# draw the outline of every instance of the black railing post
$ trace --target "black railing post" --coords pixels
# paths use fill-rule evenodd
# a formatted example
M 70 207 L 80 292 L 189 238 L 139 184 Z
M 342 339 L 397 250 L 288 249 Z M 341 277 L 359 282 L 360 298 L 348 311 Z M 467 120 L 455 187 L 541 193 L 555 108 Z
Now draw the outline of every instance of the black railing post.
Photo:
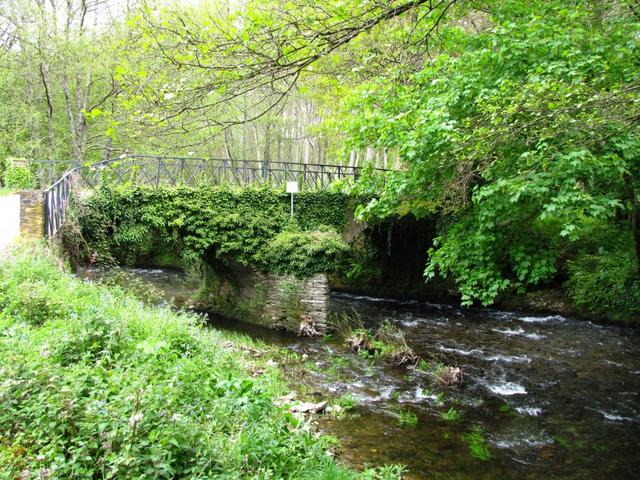
M 45 236 L 48 238 L 50 235 L 50 212 L 49 195 L 48 191 L 44 191 L 44 228 Z

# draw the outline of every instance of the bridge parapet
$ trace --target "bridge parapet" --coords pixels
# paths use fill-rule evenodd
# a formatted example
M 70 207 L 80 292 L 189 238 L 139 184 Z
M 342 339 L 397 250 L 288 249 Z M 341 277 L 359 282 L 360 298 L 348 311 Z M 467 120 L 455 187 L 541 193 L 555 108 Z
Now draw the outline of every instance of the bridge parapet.
M 274 187 L 283 186 L 286 182 L 297 181 L 304 190 L 323 190 L 337 180 L 357 181 L 362 169 L 360 167 L 328 164 L 309 164 L 278 161 L 265 161 L 195 158 L 191 157 L 166 157 L 142 155 L 128 155 L 120 158 L 107 160 L 85 165 L 74 165 L 70 163 L 45 161 L 37 162 L 37 175 L 41 184 L 47 184 L 65 164 L 70 166 L 45 192 L 45 235 L 54 236 L 64 221 L 65 213 L 71 191 L 86 192 L 96 190 L 102 185 L 139 185 L 152 187 L 171 186 L 199 186 L 227 184 L 240 186 L 267 185 Z M 388 170 L 376 168 L 377 172 L 384 175 Z

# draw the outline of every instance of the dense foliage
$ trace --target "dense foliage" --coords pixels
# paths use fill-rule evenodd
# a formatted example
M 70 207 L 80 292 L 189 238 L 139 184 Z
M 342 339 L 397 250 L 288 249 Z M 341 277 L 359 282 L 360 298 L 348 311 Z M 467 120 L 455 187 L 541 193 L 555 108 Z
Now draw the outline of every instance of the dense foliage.
M 347 251 L 347 246 L 342 239 L 339 233 L 332 229 L 325 229 L 307 232 L 303 231 L 284 231 L 275 236 L 264 251 L 264 261 L 272 265 L 271 270 L 280 274 L 295 273 L 302 276 L 308 276 L 314 273 L 334 271 L 337 260 Z
M 28 166 L 16 166 L 10 165 L 5 167 L 4 172 L 4 180 L 3 185 L 8 188 L 17 189 L 29 189 L 34 188 L 36 184 L 36 180 L 34 175 L 31 171 Z
M 429 278 L 437 273 L 455 278 L 465 304 L 478 300 L 488 306 L 504 291 L 522 291 L 561 278 L 596 274 L 594 262 L 576 260 L 568 270 L 566 259 L 578 259 L 583 255 L 610 258 L 598 262 L 619 268 L 631 261 L 635 264 L 619 282 L 593 282 L 590 297 L 585 299 L 584 280 L 572 280 L 570 291 L 576 304 L 606 314 L 607 309 L 624 309 L 615 315 L 630 317 L 637 314 L 623 297 L 623 281 L 637 297 L 639 262 L 632 252 L 639 247 L 638 196 L 640 189 L 640 139 L 637 128 L 639 105 L 638 17 L 622 7 L 591 2 L 494 2 L 487 15 L 475 13 L 487 26 L 479 32 L 453 27 L 442 30 L 439 54 L 407 82 L 399 85 L 372 81 L 352 97 L 348 125 L 357 144 L 396 148 L 409 167 L 388 180 L 381 195 L 360 211 L 365 217 L 412 213 L 423 216 L 437 210 L 451 219 L 431 250 L 426 273 Z M 625 238 L 626 253 L 619 255 L 609 242 L 599 243 L 607 237 Z M 378 192 L 381 187 L 375 179 L 359 187 L 365 191 Z M 594 229 L 607 230 L 606 236 L 592 237 Z
M 307 192 L 296 195 L 296 212 L 292 223 L 289 210 L 289 196 L 282 191 L 268 188 L 235 188 L 222 186 L 193 188 L 161 188 L 105 189 L 85 200 L 78 210 L 82 233 L 88 244 L 83 247 L 87 259 L 96 251 L 98 262 L 106 263 L 115 259 L 128 264 L 144 263 L 153 255 L 168 253 L 185 266 L 197 264 L 201 261 L 226 260 L 254 266 L 269 272 L 305 276 L 329 270 L 346 246 L 338 234 L 344 224 L 347 198 L 342 193 L 320 192 Z
M 273 397 L 286 391 L 277 369 L 241 354 L 243 339 L 200 327 L 198 317 L 146 306 L 124 294 L 122 290 L 87 283 L 60 272 L 54 258 L 39 248 L 15 254 L 0 264 L 0 428 L 0 478 L 144 478 L 351 479 L 359 476 L 336 464 L 326 453 L 327 440 L 310 434 L 307 423 L 274 406 Z M 391 478 L 368 470 L 361 478 Z M 261 371 L 260 376 L 250 376 L 248 371 Z
M 0 28 L 7 33 L 0 40 L 0 74 L 0 161 L 7 156 L 72 158 L 80 162 L 136 151 L 265 161 L 282 160 L 393 167 L 400 171 L 383 180 L 363 178 L 357 191 L 375 199 L 360 210 L 367 219 L 411 214 L 422 219 L 431 214 L 443 218 L 436 243 L 425 242 L 427 277 L 443 276 L 457 284 L 463 303 L 491 304 L 505 294 L 566 285 L 575 305 L 597 315 L 633 319 L 620 294 L 624 282 L 636 295 L 640 268 L 628 270 L 623 283 L 594 282 L 596 292 L 576 287 L 597 276 L 596 265 L 617 265 L 640 258 L 640 172 L 638 45 L 640 9 L 633 0 L 453 0 L 449 1 L 377 0 L 249 0 L 241 2 L 164 2 L 136 4 L 87 0 L 36 3 L 11 0 L 0 6 Z M 119 239 L 104 238 L 105 243 L 128 245 L 150 229 L 145 225 L 124 229 Z M 185 239 L 185 252 L 201 253 L 210 242 L 197 234 Z M 237 255 L 251 242 L 229 237 L 230 254 Z M 259 237 L 272 228 L 241 219 L 237 225 L 255 229 Z M 622 247 L 607 241 L 622 237 Z

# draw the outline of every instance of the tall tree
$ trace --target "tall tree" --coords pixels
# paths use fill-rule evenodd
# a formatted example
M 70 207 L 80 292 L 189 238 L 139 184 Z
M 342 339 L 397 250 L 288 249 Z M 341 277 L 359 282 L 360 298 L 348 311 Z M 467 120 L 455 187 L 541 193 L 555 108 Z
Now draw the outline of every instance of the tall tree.
M 29 122 L 26 118 L 21 121 L 31 130 L 33 144 L 41 146 L 36 150 L 40 155 L 70 157 L 79 162 L 85 159 L 89 151 L 99 147 L 101 134 L 92 139 L 89 132 L 89 122 L 92 111 L 100 107 L 118 91 L 108 67 L 112 62 L 105 45 L 110 37 L 103 32 L 113 24 L 104 0 L 51 0 L 45 1 L 7 0 L 0 8 L 0 22 L 4 33 L 5 47 L 2 56 L 6 68 L 23 77 L 25 81 L 8 82 L 5 86 L 5 95 L 22 97 L 38 114 L 35 122 Z
M 492 303 L 500 293 L 512 290 L 523 291 L 567 273 L 566 259 L 576 258 L 577 249 L 592 256 L 608 250 L 621 267 L 628 263 L 635 237 L 635 251 L 640 253 L 637 206 L 640 192 L 640 52 L 637 40 L 640 23 L 635 11 L 624 2 L 556 1 L 539 2 L 495 1 L 487 11 L 490 28 L 478 34 L 456 26 L 441 32 L 440 53 L 405 85 L 372 83 L 351 98 L 351 115 L 346 123 L 357 146 L 376 145 L 398 150 L 407 168 L 388 180 L 381 195 L 375 180 L 361 187 L 378 197 L 360 213 L 379 217 L 410 212 L 419 216 L 437 212 L 449 215 L 450 222 L 432 250 L 427 275 L 437 272 L 454 277 L 467 304 L 478 298 L 484 304 Z M 640 256 L 630 263 L 640 265 Z

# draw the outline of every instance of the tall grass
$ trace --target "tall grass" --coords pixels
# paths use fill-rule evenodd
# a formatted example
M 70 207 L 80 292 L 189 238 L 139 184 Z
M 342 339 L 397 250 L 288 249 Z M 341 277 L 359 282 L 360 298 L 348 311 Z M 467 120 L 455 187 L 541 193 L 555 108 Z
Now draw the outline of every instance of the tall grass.
M 246 355 L 239 344 L 249 340 L 203 327 L 197 316 L 175 313 L 168 309 L 146 306 L 126 294 L 122 289 L 84 282 L 61 272 L 55 259 L 41 247 L 24 247 L 0 262 L 0 478 L 125 479 L 183 478 L 258 479 L 349 479 L 361 476 L 336 462 L 326 454 L 327 441 L 311 432 L 308 423 L 273 405 L 272 399 L 286 390 L 277 368 Z M 396 469 L 363 472 L 363 478 L 398 478 Z

